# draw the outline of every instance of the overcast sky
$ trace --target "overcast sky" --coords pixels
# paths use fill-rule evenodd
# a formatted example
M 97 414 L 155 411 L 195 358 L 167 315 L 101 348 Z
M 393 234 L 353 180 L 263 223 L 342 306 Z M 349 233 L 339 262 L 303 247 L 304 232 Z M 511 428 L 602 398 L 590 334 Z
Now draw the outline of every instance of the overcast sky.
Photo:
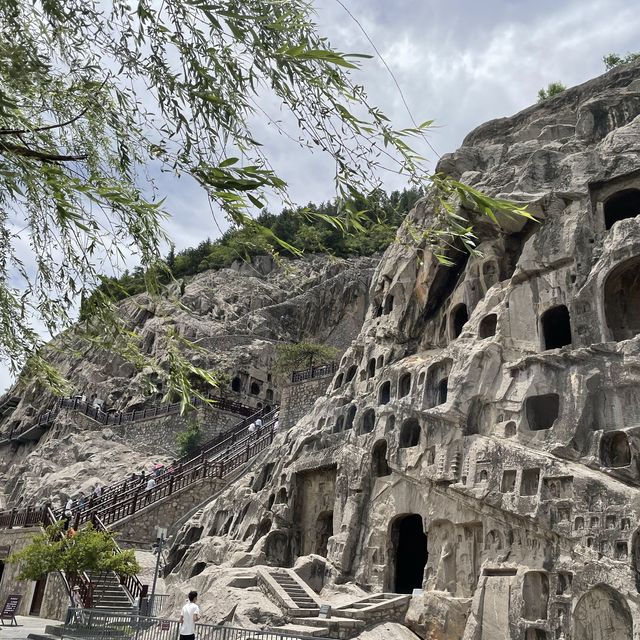
M 433 118 L 439 127 L 431 132 L 430 140 L 438 155 L 455 150 L 469 130 L 490 119 L 510 115 L 535 102 L 538 89 L 555 80 L 572 87 L 604 72 L 602 56 L 611 52 L 623 53 L 640 50 L 640 14 L 636 0 L 539 0 L 535 3 L 528 0 L 448 0 L 342 0 L 353 16 L 359 21 L 392 70 L 418 123 Z M 262 128 L 257 134 L 276 170 L 288 181 L 293 199 L 299 203 L 318 202 L 333 197 L 332 166 L 327 159 L 301 149 L 269 128 Z M 159 191 L 166 191 L 168 208 L 173 217 L 166 227 L 178 250 L 219 235 L 219 227 L 203 194 L 190 179 L 176 180 L 163 176 L 158 179 Z M 336 0 L 315 0 L 319 29 L 339 51 L 375 54 L 363 31 Z M 366 85 L 371 101 L 381 107 L 397 127 L 412 126 L 398 90 L 379 57 L 372 58 L 356 73 L 355 82 Z M 0 390 L 7 387 L 9 380 L 7 369 L 0 366 Z M 436 155 L 428 149 L 424 150 L 435 166 Z M 389 190 L 401 185 L 388 182 Z

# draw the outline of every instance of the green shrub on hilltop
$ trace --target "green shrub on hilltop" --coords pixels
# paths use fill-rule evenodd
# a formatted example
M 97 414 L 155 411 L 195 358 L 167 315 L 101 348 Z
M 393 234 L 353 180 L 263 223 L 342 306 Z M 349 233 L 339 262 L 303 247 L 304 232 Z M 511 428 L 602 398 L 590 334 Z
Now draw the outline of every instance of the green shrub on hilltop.
M 423 194 L 422 189 L 411 188 L 389 194 L 381 190 L 374 191 L 368 197 L 355 201 L 354 206 L 360 211 L 366 211 L 366 228 L 360 233 L 346 233 L 330 220 L 338 215 L 338 204 L 334 201 L 317 205 L 310 203 L 305 207 L 294 210 L 285 209 L 278 215 L 267 212 L 262 213 L 255 221 L 272 232 L 274 236 L 269 240 L 264 235 L 255 233 L 248 227 L 230 229 L 218 240 L 205 239 L 195 247 L 176 252 L 172 246 L 165 260 L 168 269 L 157 277 L 161 282 L 167 284 L 172 279 L 193 276 L 206 270 L 229 267 L 234 261 L 243 259 L 248 260 L 256 256 L 277 253 L 283 257 L 296 258 L 298 254 L 286 248 L 287 243 L 303 253 L 323 253 L 342 258 L 353 256 L 367 256 L 383 251 L 389 246 L 395 237 L 396 231 L 406 215 Z M 88 319 L 97 296 L 105 295 L 117 301 L 145 291 L 145 274 L 142 268 L 136 268 L 132 272 L 126 271 L 120 278 L 104 277 L 96 292 L 81 302 L 80 320 Z M 326 219 L 318 219 L 317 215 L 308 216 L 304 214 L 321 214 Z

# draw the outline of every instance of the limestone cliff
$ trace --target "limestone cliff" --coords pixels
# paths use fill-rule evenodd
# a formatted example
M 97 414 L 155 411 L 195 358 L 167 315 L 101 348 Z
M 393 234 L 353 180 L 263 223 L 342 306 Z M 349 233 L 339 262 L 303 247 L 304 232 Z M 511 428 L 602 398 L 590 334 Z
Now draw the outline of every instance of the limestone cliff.
M 297 558 L 313 552 L 327 558 L 326 586 L 351 582 L 368 591 L 425 592 L 413 598 L 406 622 L 424 637 L 456 640 L 631 639 L 640 624 L 640 542 L 636 532 L 640 523 L 640 278 L 640 64 L 623 66 L 513 116 L 490 122 L 470 133 L 458 151 L 441 159 L 439 169 L 481 190 L 525 203 L 540 221 L 503 221 L 502 229 L 480 221 L 472 211 L 460 211 L 478 223 L 481 257 L 452 253 L 455 267 L 443 267 L 426 248 L 399 241 L 387 251 L 373 278 L 366 320 L 325 394 L 293 429 L 281 434 L 251 469 L 181 530 L 171 551 L 170 580 L 175 590 L 206 585 L 213 590 L 220 568 L 265 564 L 291 567 Z M 427 225 L 433 213 L 425 200 L 410 214 L 413 225 Z
M 224 395 L 252 407 L 276 403 L 280 395 L 271 371 L 278 343 L 308 340 L 336 346 L 342 353 L 359 331 L 368 305 L 369 284 L 380 257 L 333 259 L 326 256 L 312 256 L 276 264 L 269 258 L 256 258 L 252 264 L 236 263 L 233 268 L 205 272 L 170 287 L 164 297 L 151 300 L 145 293 L 123 301 L 120 310 L 142 337 L 146 350 L 163 360 L 165 346 L 160 337 L 168 326 L 201 348 L 188 355 L 197 366 L 225 371 L 233 382 Z M 80 489 L 87 490 L 95 482 L 108 483 L 175 455 L 175 436 L 189 420 L 176 416 L 106 430 L 85 416 L 66 410 L 41 435 L 22 443 L 4 441 L 9 435 L 35 422 L 53 399 L 37 387 L 17 387 L 6 395 L 17 399 L 17 406 L 2 406 L 0 422 L 0 466 L 5 504 L 13 506 L 37 499 L 64 497 Z M 132 365 L 100 350 L 87 348 L 76 352 L 66 350 L 53 353 L 54 364 L 69 378 L 77 394 L 102 399 L 111 410 L 139 409 L 160 403 L 163 393 L 162 387 L 153 395 L 145 394 L 144 372 L 136 372 Z M 238 416 L 204 408 L 198 415 L 209 436 L 239 420 Z

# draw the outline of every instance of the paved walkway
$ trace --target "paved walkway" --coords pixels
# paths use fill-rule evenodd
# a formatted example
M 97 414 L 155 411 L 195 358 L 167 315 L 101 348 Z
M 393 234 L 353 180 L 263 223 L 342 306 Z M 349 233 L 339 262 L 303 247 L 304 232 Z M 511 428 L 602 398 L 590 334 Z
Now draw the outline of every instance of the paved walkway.
M 27 616 L 17 616 L 18 626 L 9 627 L 7 621 L 5 621 L 5 626 L 0 626 L 0 640 L 25 640 L 30 633 L 44 634 L 45 626 L 50 625 L 56 625 L 63 624 L 59 621 L 42 618 Z

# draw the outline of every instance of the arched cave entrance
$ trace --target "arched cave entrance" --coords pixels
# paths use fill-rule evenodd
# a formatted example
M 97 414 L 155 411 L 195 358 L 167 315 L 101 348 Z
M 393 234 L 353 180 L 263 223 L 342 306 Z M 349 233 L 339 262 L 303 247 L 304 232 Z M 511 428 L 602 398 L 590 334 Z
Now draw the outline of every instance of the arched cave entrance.
M 375 358 L 371 358 L 368 363 L 367 374 L 368 378 L 371 378 L 375 376 L 376 366 L 376 362 Z
M 393 564 L 392 587 L 394 592 L 410 594 L 415 589 L 422 588 L 425 567 L 428 559 L 427 542 L 427 536 L 423 529 L 422 517 L 418 514 L 401 516 L 394 520 L 391 527 L 392 553 Z
M 482 339 L 496 335 L 497 323 L 497 314 L 487 314 L 481 321 L 479 327 L 479 337 Z
M 375 424 L 375 413 L 374 409 L 370 408 L 365 411 L 363 416 L 362 423 L 360 429 L 360 434 L 365 434 L 370 433 L 374 430 Z
M 387 441 L 383 439 L 376 442 L 372 450 L 372 469 L 374 477 L 385 477 L 391 474 L 391 471 L 388 465 L 387 458 Z
M 344 429 L 347 430 L 352 429 L 357 411 L 357 407 L 355 405 L 351 405 L 348 410 L 346 415 L 346 419 Z
M 381 405 L 386 404 L 390 402 L 391 390 L 391 386 L 389 381 L 385 381 L 380 387 L 378 396 L 379 404 Z
M 408 448 L 417 446 L 419 444 L 421 428 L 418 420 L 414 418 L 408 418 L 403 423 L 401 428 L 399 444 L 399 448 Z
M 459 337 L 462 332 L 464 326 L 468 320 L 468 316 L 467 305 L 460 303 L 462 304 L 457 305 L 452 312 L 451 317 L 452 339 Z
M 237 376 L 232 379 L 231 387 L 233 392 L 239 392 L 241 391 L 242 383 L 240 377 Z
M 574 626 L 573 637 L 577 640 L 632 640 L 633 632 L 633 625 L 631 613 L 625 599 L 618 591 L 604 584 L 600 584 L 588 591 L 578 602 L 574 611 L 573 622 Z
M 618 431 L 604 433 L 600 442 L 600 456 L 602 465 L 606 467 L 623 467 L 628 466 L 631 462 L 631 453 L 627 435 L 624 432 Z
M 357 367 L 355 365 L 351 365 L 347 372 L 345 382 L 347 383 L 352 381 L 357 371 Z
M 406 396 L 410 393 L 411 387 L 411 383 L 412 377 L 410 373 L 406 373 L 400 378 L 398 388 L 398 397 L 401 398 Z
M 250 394 L 253 395 L 257 396 L 259 395 L 261 390 L 260 385 L 259 383 L 255 381 L 251 383 L 250 388 Z
M 328 541 L 333 534 L 333 511 L 320 512 L 316 522 L 316 544 L 315 553 L 326 558 L 327 555 Z
M 343 383 L 343 373 L 339 373 L 335 380 L 334 386 L 334 390 L 335 390 L 341 387 Z
M 636 189 L 625 189 L 614 194 L 607 199 L 604 204 L 604 215 L 605 227 L 608 231 L 617 221 L 624 219 L 634 217 L 640 214 L 640 190 Z
M 564 346 L 572 344 L 572 335 L 569 311 L 565 305 L 559 305 L 549 309 L 542 314 L 541 319 L 542 346 L 544 350 L 560 348 Z
M 640 332 L 640 256 L 624 262 L 611 271 L 605 280 L 604 289 L 604 304 L 606 321 L 615 341 L 620 341 L 632 338 Z
M 550 429 L 553 425 L 559 414 L 559 394 L 551 393 L 533 396 L 530 396 L 525 399 L 525 412 L 528 424 L 530 430 L 534 431 Z

